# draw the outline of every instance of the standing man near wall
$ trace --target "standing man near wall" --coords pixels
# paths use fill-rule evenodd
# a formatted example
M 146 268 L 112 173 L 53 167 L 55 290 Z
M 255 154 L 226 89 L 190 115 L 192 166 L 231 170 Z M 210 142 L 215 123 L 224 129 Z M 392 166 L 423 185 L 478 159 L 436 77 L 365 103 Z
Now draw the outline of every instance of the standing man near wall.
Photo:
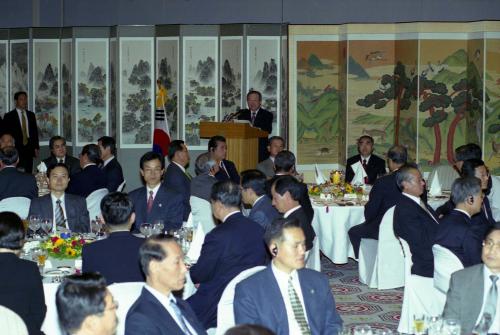
M 27 92 L 21 91 L 14 93 L 14 99 L 17 107 L 4 116 L 3 125 L 3 131 L 7 131 L 14 137 L 16 149 L 19 151 L 19 162 L 18 167 L 22 167 L 26 173 L 32 173 L 33 167 L 33 158 L 37 158 L 39 153 L 39 147 L 38 130 L 35 115 L 33 112 L 27 110 L 28 102 Z

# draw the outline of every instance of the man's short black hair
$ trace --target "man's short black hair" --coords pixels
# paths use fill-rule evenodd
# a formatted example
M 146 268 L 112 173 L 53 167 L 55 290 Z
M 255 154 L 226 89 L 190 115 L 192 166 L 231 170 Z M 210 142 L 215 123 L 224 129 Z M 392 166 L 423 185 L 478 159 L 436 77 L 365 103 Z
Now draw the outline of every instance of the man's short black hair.
M 116 155 L 116 142 L 114 138 L 109 136 L 103 136 L 98 139 L 98 142 L 101 142 L 102 147 L 107 148 L 105 149 L 110 148 L 111 153 L 112 155 Z
M 461 171 L 461 176 L 464 177 L 475 177 L 475 170 L 476 168 L 481 166 L 485 166 L 485 164 L 483 160 L 479 159 L 468 159 L 463 162 L 463 165 Z
M 19 155 L 18 150 L 14 147 L 6 147 L 1 150 L 0 151 L 0 161 L 5 165 L 11 166 L 15 164 L 18 160 L 19 159 Z
M 272 136 L 268 139 L 268 143 L 269 147 L 271 145 L 273 141 L 277 141 L 278 140 L 282 142 L 284 146 L 285 144 L 285 140 L 280 136 Z
M 394 145 L 388 150 L 387 157 L 389 159 L 396 164 L 404 164 L 407 162 L 408 156 L 406 147 L 399 145 Z
M 24 227 L 21 218 L 16 214 L 12 212 L 0 212 L 0 248 L 8 249 L 13 250 L 18 250 L 22 249 L 24 243 L 25 233 Z
M 219 181 L 212 186 L 211 195 L 210 199 L 214 202 L 218 201 L 226 207 L 240 207 L 241 201 L 241 191 L 239 186 L 233 182 L 229 180 Z
M 266 190 L 267 180 L 266 176 L 261 171 L 254 169 L 248 170 L 241 172 L 241 185 L 243 189 L 251 189 L 255 192 L 257 196 L 260 196 L 266 194 Z
M 302 183 L 298 181 L 295 177 L 287 175 L 283 176 L 280 176 L 275 180 L 273 185 L 275 192 L 282 196 L 288 191 L 293 200 L 298 201 L 303 197 L 304 187 Z
M 165 161 L 164 156 L 156 152 L 150 151 L 148 152 L 147 152 L 141 157 L 140 162 L 140 167 L 141 171 L 144 167 L 144 164 L 147 162 L 155 160 L 159 160 L 161 164 L 161 168 L 164 169 L 165 167 Z
M 162 245 L 163 242 L 175 242 L 175 238 L 171 235 L 163 234 L 154 235 L 146 240 L 139 249 L 139 259 L 141 266 L 143 272 L 146 277 L 149 276 L 149 270 L 150 262 L 154 260 L 160 262 L 164 260 L 168 256 Z
M 94 144 L 86 144 L 82 149 L 81 155 L 87 155 L 88 160 L 93 163 L 98 164 L 100 161 L 100 149 L 98 145 Z
M 27 93 L 24 91 L 19 91 L 15 93 L 14 96 L 14 100 L 17 101 L 20 95 L 23 95 L 27 97 Z
M 127 194 L 119 192 L 112 192 L 103 197 L 101 201 L 100 206 L 103 218 L 107 225 L 115 226 L 120 225 L 124 225 L 128 224 L 130 218 L 133 212 L 133 204 Z
M 219 142 L 223 142 L 226 143 L 226 138 L 220 135 L 217 135 L 210 138 L 208 144 L 208 150 L 209 152 L 213 152 L 217 147 Z
M 64 163 L 54 163 L 56 164 L 52 164 L 47 167 L 47 171 L 46 174 L 49 179 L 51 174 L 51 173 L 55 168 L 60 167 L 65 168 L 68 174 L 68 178 L 69 176 L 69 170 L 68 166 Z
M 283 150 L 276 155 L 274 162 L 275 169 L 276 173 L 285 172 L 291 172 L 293 169 L 295 165 L 296 161 L 295 156 L 292 152 L 287 150 Z
M 63 141 L 63 145 L 66 145 L 66 139 L 64 137 L 57 135 L 52 137 L 51 137 L 49 141 L 49 146 L 50 150 L 53 150 L 55 142 L 56 141 L 61 140 Z
M 264 236 L 264 240 L 267 246 L 270 246 L 273 241 L 283 241 L 283 233 L 285 229 L 292 228 L 298 228 L 302 229 L 298 220 L 293 218 L 276 218 L 270 225 L 266 230 Z
M 260 325 L 252 324 L 239 324 L 239 325 L 232 327 L 226 331 L 224 335 L 275 335 L 272 331 L 265 327 Z
M 396 183 L 399 189 L 402 191 L 404 190 L 403 183 L 404 182 L 410 182 L 413 178 L 412 171 L 417 170 L 418 172 L 418 168 L 416 164 L 411 163 L 407 163 L 400 168 L 396 171 Z
M 173 157 L 174 157 L 176 152 L 184 150 L 183 149 L 184 141 L 182 140 L 175 140 L 170 143 L 168 151 L 168 157 L 169 161 L 172 161 Z
M 456 161 L 464 161 L 470 159 L 481 159 L 482 157 L 482 150 L 480 146 L 474 143 L 470 143 L 460 146 L 455 149 L 455 157 Z
M 262 101 L 262 95 L 259 91 L 253 90 L 251 90 L 247 93 L 246 98 L 248 99 L 250 95 L 254 94 L 258 95 L 259 101 Z
M 372 136 L 367 135 L 363 135 L 358 138 L 357 143 L 359 145 L 361 141 L 361 140 L 366 139 L 367 139 L 372 143 L 370 144 L 374 144 L 374 140 Z
M 488 228 L 484 236 L 485 236 L 484 240 L 486 240 L 489 236 L 489 235 L 495 231 L 500 231 L 500 222 L 496 222 Z
M 108 293 L 105 278 L 101 275 L 97 273 L 84 273 L 67 276 L 59 286 L 56 293 L 56 305 L 58 313 L 60 325 L 64 329 L 66 333 L 71 334 L 77 331 L 81 328 L 83 321 L 89 316 L 102 314 L 105 310 L 105 298 Z

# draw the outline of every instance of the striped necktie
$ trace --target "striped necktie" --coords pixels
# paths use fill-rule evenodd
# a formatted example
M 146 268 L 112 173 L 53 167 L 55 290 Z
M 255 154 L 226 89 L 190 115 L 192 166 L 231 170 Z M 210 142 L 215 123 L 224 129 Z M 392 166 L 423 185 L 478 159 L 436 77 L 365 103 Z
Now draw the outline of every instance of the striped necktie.
M 301 302 L 293 286 L 292 277 L 289 277 L 288 282 L 288 293 L 293 312 L 296 321 L 300 328 L 302 335 L 309 335 L 311 334 L 305 315 Z
M 489 277 L 492 282 L 490 289 L 486 298 L 485 304 L 484 306 L 483 315 L 487 313 L 491 315 L 492 322 L 495 318 L 497 301 L 498 297 L 498 291 L 496 283 L 498 281 L 499 277 L 495 275 L 490 275 Z
M 57 198 L 56 203 L 55 219 L 56 225 L 56 229 L 66 228 L 65 224 L 64 213 L 61 204 L 61 200 Z
M 23 141 L 23 145 L 27 145 L 28 143 L 28 132 L 26 118 L 26 114 L 24 110 L 22 110 L 21 113 L 21 122 Z
M 174 311 L 178 320 L 180 321 L 181 331 L 182 329 L 183 333 L 188 335 L 192 335 L 192 334 L 189 330 L 186 323 L 181 311 L 176 302 L 172 299 L 170 301 L 170 305 Z

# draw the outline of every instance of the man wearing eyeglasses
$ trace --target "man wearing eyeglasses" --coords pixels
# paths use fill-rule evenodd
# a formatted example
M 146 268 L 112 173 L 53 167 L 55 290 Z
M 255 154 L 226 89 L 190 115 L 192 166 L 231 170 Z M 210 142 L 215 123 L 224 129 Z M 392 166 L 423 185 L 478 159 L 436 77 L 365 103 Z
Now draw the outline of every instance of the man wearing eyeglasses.
M 461 330 L 462 334 L 470 334 L 474 328 L 487 313 L 491 318 L 491 322 L 488 329 L 483 330 L 489 334 L 496 334 L 500 333 L 500 301 L 499 297 L 500 285 L 500 224 L 497 223 L 489 229 L 483 242 L 482 253 L 482 260 L 484 264 L 475 265 L 456 272 L 452 274 L 445 307 L 443 314 L 445 319 L 458 319 L 461 323 Z

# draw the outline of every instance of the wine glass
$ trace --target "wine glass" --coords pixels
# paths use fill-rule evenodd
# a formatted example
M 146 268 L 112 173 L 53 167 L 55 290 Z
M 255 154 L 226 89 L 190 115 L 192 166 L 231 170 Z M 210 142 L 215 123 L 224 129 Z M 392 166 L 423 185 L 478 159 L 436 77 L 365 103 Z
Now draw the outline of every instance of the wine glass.
M 101 227 L 100 223 L 96 220 L 91 220 L 90 223 L 90 231 L 93 237 L 96 239 L 100 231 Z
M 32 252 L 32 256 L 34 261 L 36 261 L 41 275 L 42 274 L 43 274 L 45 263 L 48 257 L 48 253 L 46 249 L 42 248 L 34 248 Z
M 441 333 L 442 322 L 442 318 L 438 315 L 439 316 L 427 316 L 426 320 L 428 335 L 437 335 Z
M 151 224 L 149 223 L 142 223 L 140 227 L 140 232 L 147 238 L 149 238 L 152 234 L 153 233 L 152 229 L 153 229 Z
M 53 227 L 52 220 L 47 218 L 46 218 L 41 221 L 41 228 L 44 232 L 47 238 L 49 237 L 49 234 L 52 230 L 52 225 Z
M 353 334 L 356 335 L 371 335 L 372 333 L 371 327 L 368 325 L 359 325 L 354 327 L 354 330 Z
M 459 320 L 455 319 L 445 319 L 443 325 L 443 333 L 449 335 L 460 335 L 461 333 L 461 325 Z
M 33 238 L 35 239 L 37 238 L 36 231 L 38 231 L 40 229 L 41 225 L 41 220 L 39 216 L 32 215 L 31 217 L 30 215 L 29 228 L 29 229 L 33 231 Z
M 153 224 L 153 228 L 152 229 L 154 234 L 159 234 L 163 233 L 164 229 L 164 221 L 160 219 L 156 220 L 155 220 Z

